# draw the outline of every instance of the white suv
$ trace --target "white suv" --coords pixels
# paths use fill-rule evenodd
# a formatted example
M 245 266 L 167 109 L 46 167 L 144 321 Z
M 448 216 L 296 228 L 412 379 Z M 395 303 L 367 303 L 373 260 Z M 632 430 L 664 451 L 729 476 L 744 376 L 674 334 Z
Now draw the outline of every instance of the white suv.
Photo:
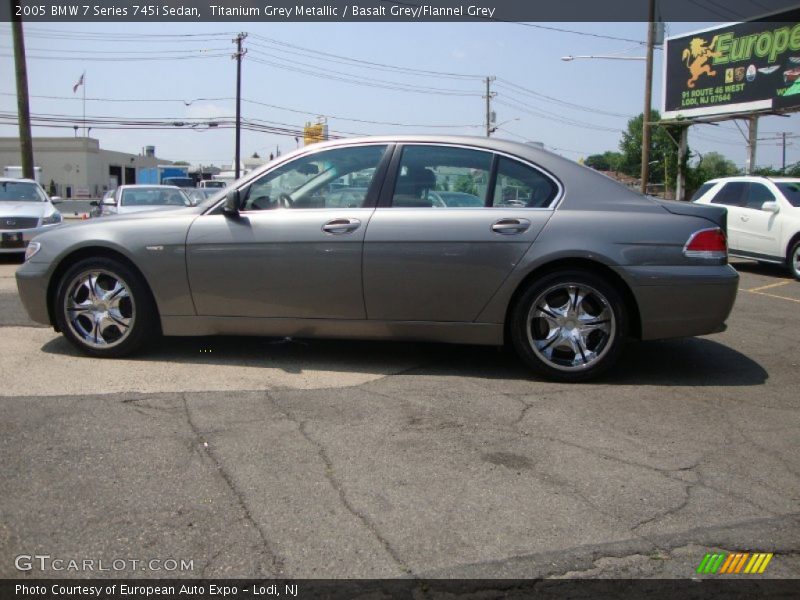
M 716 179 L 707 182 L 701 186 L 693 196 L 692 201 L 701 204 L 714 204 L 726 206 L 728 214 L 727 224 L 729 255 L 786 265 L 796 279 L 800 280 L 800 179 L 742 176 Z

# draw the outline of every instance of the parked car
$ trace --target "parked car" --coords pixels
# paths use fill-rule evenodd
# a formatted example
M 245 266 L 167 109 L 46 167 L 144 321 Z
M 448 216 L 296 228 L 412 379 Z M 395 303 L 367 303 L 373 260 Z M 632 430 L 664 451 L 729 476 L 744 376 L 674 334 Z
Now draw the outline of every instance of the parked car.
M 716 179 L 706 182 L 695 194 L 692 200 L 698 204 L 724 206 L 728 213 L 728 242 L 731 255 L 770 263 L 781 264 L 788 268 L 796 279 L 800 280 L 800 179 L 743 176 Z
M 646 340 L 721 332 L 735 299 L 739 275 L 727 263 L 724 208 L 647 198 L 586 167 L 532 146 L 494 139 L 463 137 L 395 136 L 322 142 L 290 153 L 233 183 L 227 192 L 195 207 L 172 212 L 150 212 L 89 221 L 36 237 L 16 275 L 21 300 L 34 321 L 50 324 L 83 352 L 98 357 L 119 357 L 138 349 L 159 332 L 168 335 L 244 334 L 249 335 L 414 340 L 493 345 L 511 342 L 526 365 L 550 378 L 575 382 L 599 375 L 616 361 L 627 336 Z M 433 207 L 430 192 L 456 187 L 476 189 L 484 201 L 476 207 Z M 327 199 L 356 180 L 368 188 L 358 206 L 328 206 Z M 508 198 L 507 186 L 524 206 L 495 205 L 495 199 Z
M 196 187 L 201 188 L 207 188 L 220 189 L 224 188 L 228 185 L 225 181 L 215 180 L 201 180 Z
M 41 186 L 36 181 L 29 179 L 0 178 L 0 253 L 23 253 L 34 236 L 62 222 L 62 216 Z
M 192 205 L 196 205 L 207 200 L 207 199 L 220 193 L 220 188 L 199 188 L 189 189 L 187 188 L 182 190 L 189 198 Z
M 90 203 L 93 207 L 90 216 L 95 217 L 158 210 L 165 210 L 193 206 L 192 202 L 185 190 L 176 186 L 158 185 L 139 185 L 134 184 L 120 186 L 106 193 L 100 202 L 94 201 Z

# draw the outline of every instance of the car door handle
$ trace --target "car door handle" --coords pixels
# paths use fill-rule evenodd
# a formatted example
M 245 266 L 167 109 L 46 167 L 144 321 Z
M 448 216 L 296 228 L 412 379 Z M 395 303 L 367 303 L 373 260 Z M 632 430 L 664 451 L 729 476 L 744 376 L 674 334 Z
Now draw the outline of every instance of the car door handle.
M 340 218 L 338 219 L 334 219 L 324 224 L 322 227 L 323 232 L 336 235 L 350 233 L 356 230 L 360 226 L 361 221 L 357 219 Z
M 749 221 L 749 216 L 744 215 L 740 215 L 740 219 L 744 222 L 745 222 Z
M 493 232 L 505 235 L 512 235 L 525 232 L 530 226 L 530 221 L 526 219 L 507 218 L 505 219 L 501 219 L 494 223 L 491 228 Z

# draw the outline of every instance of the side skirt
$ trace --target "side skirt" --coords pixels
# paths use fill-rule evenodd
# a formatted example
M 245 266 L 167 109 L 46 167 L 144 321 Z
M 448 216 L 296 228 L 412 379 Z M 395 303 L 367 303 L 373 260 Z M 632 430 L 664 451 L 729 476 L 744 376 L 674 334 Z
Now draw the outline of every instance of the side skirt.
M 161 320 L 164 335 L 171 336 L 237 335 L 315 338 L 417 341 L 485 345 L 502 345 L 504 336 L 503 324 L 472 323 L 383 321 L 369 320 L 345 320 L 233 317 L 187 316 L 163 316 Z

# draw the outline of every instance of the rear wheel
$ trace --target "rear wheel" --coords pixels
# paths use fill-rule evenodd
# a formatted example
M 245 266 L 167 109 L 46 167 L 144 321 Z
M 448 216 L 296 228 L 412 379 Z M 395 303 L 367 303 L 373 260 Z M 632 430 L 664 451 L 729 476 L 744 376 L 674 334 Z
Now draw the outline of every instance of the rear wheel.
M 547 275 L 524 292 L 512 311 L 510 327 L 512 342 L 521 359 L 534 370 L 551 379 L 568 382 L 584 381 L 598 376 L 612 366 L 618 358 L 627 329 L 627 318 L 623 299 L 617 290 L 600 277 L 586 271 L 571 271 Z
M 793 245 L 793 246 L 789 254 L 788 259 L 788 265 L 791 272 L 795 279 L 800 280 L 800 240 Z
M 157 315 L 156 308 L 146 284 L 138 274 L 121 262 L 108 258 L 91 258 L 80 261 L 67 270 L 60 280 L 56 296 L 55 315 L 59 328 L 70 342 L 83 352 L 96 357 L 116 357 L 126 355 L 138 349 L 157 333 Z

